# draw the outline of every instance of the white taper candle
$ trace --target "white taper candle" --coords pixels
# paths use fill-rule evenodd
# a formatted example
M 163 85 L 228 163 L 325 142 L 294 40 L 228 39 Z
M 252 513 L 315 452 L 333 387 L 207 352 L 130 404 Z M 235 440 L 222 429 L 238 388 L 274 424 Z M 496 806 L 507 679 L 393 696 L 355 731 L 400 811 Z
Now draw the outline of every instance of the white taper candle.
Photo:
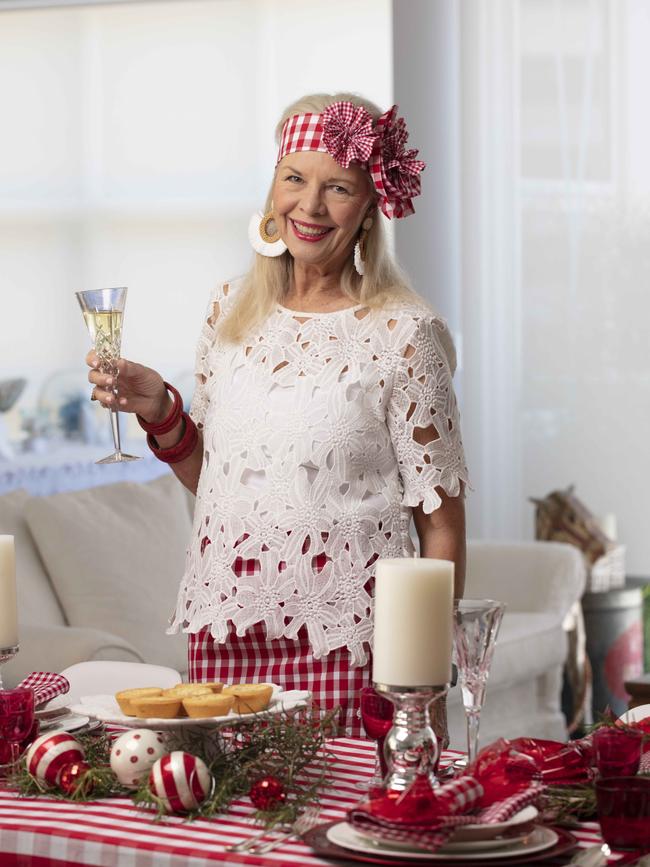
M 9 648 L 18 644 L 15 556 L 14 537 L 10 535 L 0 535 L 0 648 Z
M 373 681 L 391 686 L 425 686 L 442 685 L 450 681 L 451 675 L 454 563 L 450 561 L 425 558 L 379 559 L 376 564 L 373 665 Z

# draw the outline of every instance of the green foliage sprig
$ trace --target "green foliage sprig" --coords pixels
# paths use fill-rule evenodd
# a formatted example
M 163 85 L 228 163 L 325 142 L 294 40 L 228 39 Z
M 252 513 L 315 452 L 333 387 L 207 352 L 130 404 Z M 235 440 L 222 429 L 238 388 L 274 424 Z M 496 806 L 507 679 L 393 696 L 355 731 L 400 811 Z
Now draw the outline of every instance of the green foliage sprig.
M 179 728 L 164 734 L 167 750 L 183 750 L 204 760 L 214 780 L 211 795 L 196 809 L 185 816 L 189 820 L 208 817 L 225 811 L 234 799 L 247 795 L 254 783 L 267 776 L 274 776 L 283 786 L 286 798 L 264 811 L 257 811 L 254 817 L 268 828 L 293 822 L 306 806 L 318 801 L 326 779 L 330 758 L 325 741 L 338 733 L 339 708 L 324 715 L 317 710 L 296 709 L 268 716 L 261 716 L 215 729 L 198 727 Z M 28 773 L 24 758 L 9 783 L 25 796 L 45 795 L 62 800 L 83 801 L 115 796 L 131 796 L 135 804 L 155 811 L 155 820 L 162 820 L 166 814 L 163 802 L 149 789 L 148 774 L 135 792 L 120 785 L 109 766 L 111 739 L 104 735 L 77 735 L 91 769 L 80 777 L 76 791 L 70 794 L 44 786 Z
M 293 822 L 307 805 L 317 802 L 327 776 L 327 768 L 331 757 L 326 748 L 326 740 L 337 733 L 339 712 L 337 708 L 324 716 L 317 711 L 293 710 L 216 730 L 182 728 L 171 733 L 166 745 L 171 749 L 180 749 L 202 758 L 206 763 L 214 781 L 210 796 L 194 811 L 187 815 L 188 819 L 209 817 L 225 811 L 235 798 L 247 795 L 252 785 L 264 777 L 273 776 L 283 785 L 286 798 L 268 810 L 255 812 L 255 818 L 268 828 Z M 133 797 L 135 803 L 154 809 L 159 820 L 165 816 L 163 803 L 149 790 L 148 782 L 144 781 Z
M 543 793 L 540 806 L 545 821 L 574 828 L 580 821 L 586 821 L 594 818 L 596 813 L 596 795 L 594 783 L 589 783 L 584 785 L 570 786 L 566 785 L 550 786 Z
M 67 794 L 58 789 L 54 789 L 41 783 L 28 772 L 24 757 L 13 774 L 8 781 L 10 786 L 17 789 L 21 795 L 28 796 L 46 795 L 60 800 L 77 801 L 85 801 L 108 797 L 127 796 L 132 792 L 120 784 L 109 767 L 111 740 L 107 734 L 85 734 L 74 736 L 81 745 L 85 755 L 85 761 L 91 768 L 80 776 L 78 784 L 74 792 Z

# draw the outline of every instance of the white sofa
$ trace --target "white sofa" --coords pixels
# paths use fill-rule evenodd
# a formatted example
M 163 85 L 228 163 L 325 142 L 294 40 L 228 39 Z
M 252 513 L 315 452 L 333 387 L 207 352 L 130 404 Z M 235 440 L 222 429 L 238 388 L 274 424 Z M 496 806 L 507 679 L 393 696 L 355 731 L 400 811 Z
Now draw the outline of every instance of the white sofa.
M 0 532 L 16 536 L 20 637 L 21 652 L 2 669 L 6 686 L 11 686 L 32 670 L 59 670 L 83 660 L 138 661 L 165 665 L 186 674 L 186 636 L 166 636 L 165 630 L 174 602 L 191 525 L 192 498 L 171 474 L 146 483 L 121 483 L 34 498 L 20 489 L 0 496 Z M 482 744 L 502 736 L 530 735 L 563 739 L 566 731 L 560 705 L 562 668 L 566 653 L 566 639 L 561 623 L 584 589 L 585 576 L 582 558 L 576 548 L 558 543 L 469 543 L 466 596 L 497 598 L 507 604 L 489 680 L 481 730 Z M 464 746 L 464 718 L 459 687 L 451 690 L 448 703 L 452 746 Z

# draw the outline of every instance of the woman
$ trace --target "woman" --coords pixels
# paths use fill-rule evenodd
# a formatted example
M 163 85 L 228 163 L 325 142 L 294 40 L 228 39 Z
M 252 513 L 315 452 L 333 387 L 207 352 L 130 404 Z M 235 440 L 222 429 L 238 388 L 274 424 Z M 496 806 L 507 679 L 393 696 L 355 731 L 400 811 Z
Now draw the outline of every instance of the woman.
M 96 357 L 89 355 L 95 399 L 138 414 L 151 448 L 197 496 L 193 530 L 172 627 L 189 633 L 190 680 L 273 681 L 290 688 L 308 688 L 322 707 L 342 705 L 348 730 L 356 730 L 355 697 L 371 676 L 373 562 L 379 557 L 412 556 L 409 526 L 413 517 L 422 555 L 456 562 L 456 596 L 462 596 L 465 563 L 464 486 L 467 479 L 452 380 L 455 353 L 445 324 L 409 286 L 387 252 L 380 213 L 397 219 L 412 213 L 423 164 L 405 146 L 407 129 L 394 108 L 383 114 L 371 103 L 350 94 L 308 96 L 287 108 L 278 126 L 279 155 L 265 213 L 254 217 L 249 232 L 257 256 L 247 276 L 218 287 L 212 294 L 197 351 L 197 385 L 189 417 L 181 412 L 180 399 L 154 370 L 121 359 L 118 398 L 112 394 L 113 382 L 94 368 Z

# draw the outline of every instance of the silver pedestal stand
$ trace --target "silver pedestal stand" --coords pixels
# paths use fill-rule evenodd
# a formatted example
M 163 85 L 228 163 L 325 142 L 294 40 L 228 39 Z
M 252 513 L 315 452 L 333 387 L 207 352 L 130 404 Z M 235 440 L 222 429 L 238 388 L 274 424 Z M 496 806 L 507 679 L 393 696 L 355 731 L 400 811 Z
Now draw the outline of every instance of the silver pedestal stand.
M 374 682 L 374 689 L 391 700 L 395 707 L 393 726 L 386 737 L 384 744 L 384 753 L 388 769 L 384 784 L 387 789 L 398 791 L 405 791 L 418 776 L 426 775 L 432 786 L 438 785 L 435 769 L 439 754 L 439 748 L 436 735 L 431 725 L 429 709 L 432 703 L 446 695 L 450 684 L 431 686 L 402 686 L 388 685 Z

